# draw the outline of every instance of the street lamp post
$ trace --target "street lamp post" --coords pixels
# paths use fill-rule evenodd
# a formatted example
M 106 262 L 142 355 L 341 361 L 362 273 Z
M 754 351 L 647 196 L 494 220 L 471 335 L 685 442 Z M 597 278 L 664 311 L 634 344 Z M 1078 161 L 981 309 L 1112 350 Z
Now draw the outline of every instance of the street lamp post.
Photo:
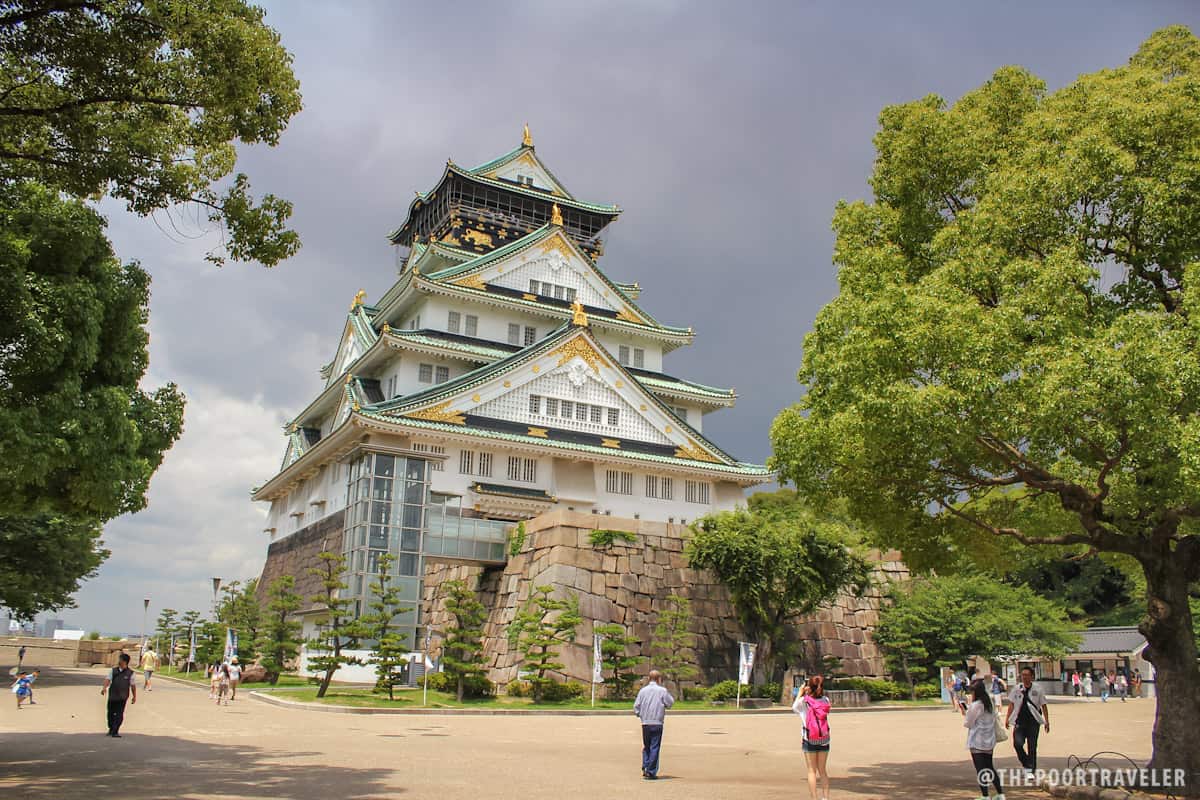
M 143 601 L 144 607 L 143 614 L 141 638 L 141 649 L 144 653 L 146 644 L 146 628 L 148 608 L 150 601 L 150 597 L 145 597 Z

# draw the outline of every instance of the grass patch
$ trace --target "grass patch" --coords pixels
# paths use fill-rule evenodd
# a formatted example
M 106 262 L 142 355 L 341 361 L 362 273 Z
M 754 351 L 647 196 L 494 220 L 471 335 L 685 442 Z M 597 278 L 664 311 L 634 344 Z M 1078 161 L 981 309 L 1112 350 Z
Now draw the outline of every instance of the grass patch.
M 190 673 L 171 667 L 164 667 L 157 671 L 156 674 L 189 681 L 206 686 L 209 682 L 209 678 L 202 669 L 198 670 L 192 669 Z M 303 677 L 291 674 L 284 674 L 279 677 L 276 687 L 301 687 L 310 685 L 308 679 Z M 257 689 L 262 688 L 271 688 L 269 683 L 242 683 L 241 686 Z
M 467 699 L 460 703 L 452 693 L 428 691 L 428 706 L 422 705 L 422 689 L 397 689 L 394 701 L 369 689 L 343 688 L 331 687 L 324 698 L 318 699 L 315 688 L 272 692 L 273 696 L 300 702 L 316 702 L 334 705 L 381 708 L 446 708 L 583 710 L 591 709 L 590 697 L 561 702 L 536 704 L 529 698 L 501 696 L 493 698 Z M 676 702 L 672 709 L 698 709 L 714 711 L 736 711 L 731 701 L 723 706 L 714 706 L 707 701 L 681 701 Z M 597 698 L 594 709 L 632 711 L 632 700 L 610 700 Z

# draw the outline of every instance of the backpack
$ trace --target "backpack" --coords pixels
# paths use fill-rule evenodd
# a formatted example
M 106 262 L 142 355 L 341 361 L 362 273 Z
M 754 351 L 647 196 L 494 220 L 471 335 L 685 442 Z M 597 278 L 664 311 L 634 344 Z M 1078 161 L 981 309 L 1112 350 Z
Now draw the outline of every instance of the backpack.
M 805 720 L 807 739 L 808 743 L 814 745 L 824 745 L 830 742 L 830 733 L 828 721 L 829 705 L 828 701 L 815 699 L 809 696 L 804 697 L 807 710 Z

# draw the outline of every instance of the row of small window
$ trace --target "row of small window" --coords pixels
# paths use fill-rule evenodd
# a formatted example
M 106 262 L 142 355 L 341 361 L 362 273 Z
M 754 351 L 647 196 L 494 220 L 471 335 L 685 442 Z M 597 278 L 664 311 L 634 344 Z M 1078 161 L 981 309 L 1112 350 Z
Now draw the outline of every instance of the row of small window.
M 440 384 L 448 381 L 450 377 L 449 367 L 422 363 L 418 365 L 418 382 L 426 384 Z
M 537 336 L 537 329 L 533 326 L 524 326 L 514 323 L 509 323 L 507 327 L 507 340 L 509 344 L 527 346 L 535 343 Z
M 460 455 L 459 474 L 481 477 L 492 477 L 493 467 L 493 453 L 481 451 L 461 450 Z M 537 482 L 537 459 L 514 456 L 507 456 L 506 475 L 509 480 L 521 482 L 533 483 Z
M 618 350 L 618 360 L 620 364 L 627 366 L 633 365 L 636 368 L 644 368 L 645 364 L 645 352 L 643 348 L 632 348 L 632 363 L 631 365 L 630 355 L 631 347 L 624 345 L 619 345 Z
M 674 478 L 648 475 L 645 478 L 645 496 L 648 498 L 670 500 L 674 500 Z M 610 494 L 633 495 L 633 473 L 619 470 L 606 470 L 606 491 Z M 685 501 L 700 504 L 710 504 L 710 483 L 685 479 Z
M 475 337 L 478 332 L 478 317 L 474 315 L 468 314 L 464 315 L 457 311 L 448 311 L 447 331 L 456 334 L 461 332 L 468 336 Z
M 574 302 L 576 298 L 576 289 L 548 282 L 540 282 L 536 280 L 530 280 L 529 285 L 531 294 L 552 297 L 569 302 Z
M 413 443 L 411 446 L 414 451 L 433 454 L 434 455 L 445 455 L 446 451 L 445 446 L 426 444 L 428 443 Z M 436 459 L 432 459 L 428 462 L 431 471 L 444 471 L 444 461 Z
M 532 415 L 554 417 L 598 424 L 606 421 L 608 426 L 615 427 L 619 424 L 620 414 L 618 409 L 579 402 L 535 395 L 530 395 L 529 411 Z

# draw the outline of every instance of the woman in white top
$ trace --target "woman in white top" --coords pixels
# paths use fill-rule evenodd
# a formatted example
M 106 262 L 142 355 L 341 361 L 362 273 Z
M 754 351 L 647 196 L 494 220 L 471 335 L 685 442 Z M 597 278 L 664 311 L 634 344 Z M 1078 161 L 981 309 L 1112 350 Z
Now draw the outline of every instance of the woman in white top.
M 993 753 L 996 743 L 997 718 L 994 707 L 986 687 L 982 681 L 975 681 L 972 686 L 972 702 L 963 710 L 964 726 L 968 729 L 967 746 L 970 752 L 982 798 L 986 800 L 989 793 L 989 784 L 994 784 L 997 800 L 1004 800 L 1003 788 L 993 760 Z

